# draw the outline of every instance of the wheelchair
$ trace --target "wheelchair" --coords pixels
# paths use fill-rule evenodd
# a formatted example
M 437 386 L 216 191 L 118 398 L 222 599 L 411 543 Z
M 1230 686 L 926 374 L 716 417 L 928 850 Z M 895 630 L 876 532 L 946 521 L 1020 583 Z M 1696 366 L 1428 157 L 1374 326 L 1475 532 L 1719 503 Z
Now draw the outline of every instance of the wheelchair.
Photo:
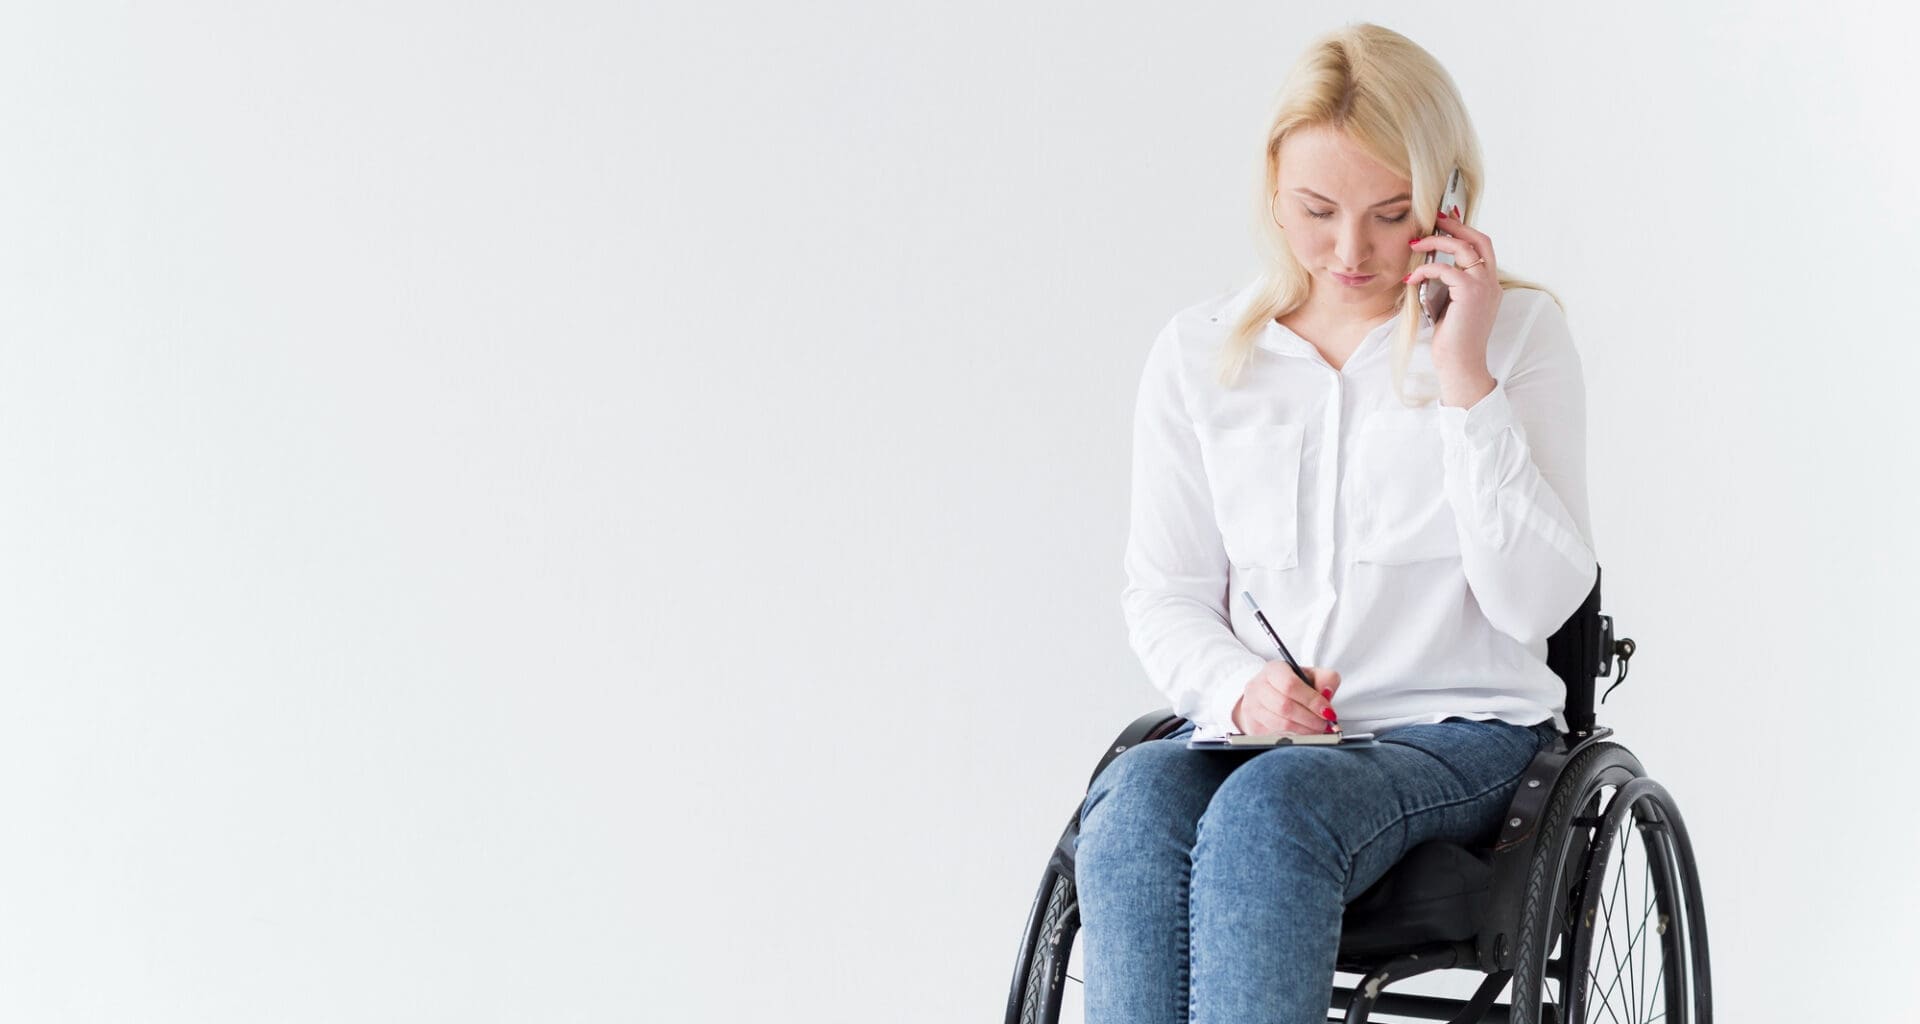
M 1419 845 L 1344 909 L 1335 972 L 1362 976 L 1351 988 L 1335 983 L 1328 1019 L 1360 1024 L 1376 1014 L 1455 1022 L 1585 1022 L 1711 1024 L 1711 1001 L 1707 934 L 1696 864 L 1681 815 L 1667 790 L 1647 775 L 1638 759 L 1594 721 L 1595 680 L 1610 676 L 1617 656 L 1623 683 L 1634 641 L 1614 638 L 1612 617 L 1600 613 L 1600 573 L 1584 603 L 1549 640 L 1549 665 L 1565 683 L 1567 732 L 1534 757 L 1496 831 L 1470 846 L 1436 840 Z M 1057 1024 L 1079 922 L 1073 867 L 1080 808 L 1076 808 L 1048 861 L 1019 945 L 1005 1024 Z M 1391 983 L 1448 968 L 1484 973 L 1476 992 L 1465 1000 L 1385 991 Z M 1125 728 L 1099 759 L 1093 778 L 1129 747 L 1166 736 L 1186 720 L 1163 708 L 1142 716 Z M 1497 1002 L 1511 982 L 1509 1001 Z

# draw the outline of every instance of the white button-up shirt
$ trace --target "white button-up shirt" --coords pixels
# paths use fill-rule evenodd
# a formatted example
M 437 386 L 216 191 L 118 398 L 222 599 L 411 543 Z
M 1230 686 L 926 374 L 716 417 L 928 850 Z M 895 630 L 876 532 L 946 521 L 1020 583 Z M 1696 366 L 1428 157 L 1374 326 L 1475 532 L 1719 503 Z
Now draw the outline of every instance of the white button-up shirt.
M 1379 731 L 1456 716 L 1565 727 L 1563 682 L 1546 666 L 1546 641 L 1586 599 L 1598 571 L 1588 518 L 1585 472 L 1585 402 L 1581 365 L 1564 314 L 1550 296 L 1531 288 L 1505 291 L 1488 341 L 1488 368 L 1497 385 L 1471 408 L 1402 406 L 1391 387 L 1391 343 L 1400 315 L 1372 330 L 1337 371 L 1303 338 L 1273 320 L 1266 324 L 1239 388 L 1228 390 L 1217 381 L 1214 355 L 1257 285 L 1183 309 L 1160 332 L 1147 357 L 1137 401 L 1123 607 L 1132 649 L 1176 713 L 1201 725 L 1232 730 L 1231 711 L 1253 674 L 1279 654 L 1241 595 L 1249 590 L 1300 665 L 1333 668 L 1343 679 L 1333 702 L 1345 732 Z M 1431 354 L 1432 324 L 1424 324 L 1408 369 L 1408 388 L 1439 392 Z

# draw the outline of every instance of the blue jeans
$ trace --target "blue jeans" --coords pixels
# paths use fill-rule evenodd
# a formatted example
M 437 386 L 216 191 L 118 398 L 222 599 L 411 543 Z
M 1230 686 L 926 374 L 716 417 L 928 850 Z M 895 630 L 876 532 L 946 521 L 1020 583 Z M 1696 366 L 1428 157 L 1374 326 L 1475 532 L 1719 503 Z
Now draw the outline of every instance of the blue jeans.
M 1074 870 L 1081 913 L 1085 1011 L 1088 1024 L 1324 1023 L 1329 1010 L 1344 906 L 1382 877 L 1411 847 L 1436 838 L 1471 845 L 1491 840 L 1531 758 L 1557 735 L 1551 720 L 1533 726 L 1455 718 L 1380 732 L 1377 746 L 1348 749 L 1285 747 L 1252 752 L 1187 751 L 1190 721 L 1162 740 L 1142 743 L 1118 756 L 1096 779 L 1081 806 Z

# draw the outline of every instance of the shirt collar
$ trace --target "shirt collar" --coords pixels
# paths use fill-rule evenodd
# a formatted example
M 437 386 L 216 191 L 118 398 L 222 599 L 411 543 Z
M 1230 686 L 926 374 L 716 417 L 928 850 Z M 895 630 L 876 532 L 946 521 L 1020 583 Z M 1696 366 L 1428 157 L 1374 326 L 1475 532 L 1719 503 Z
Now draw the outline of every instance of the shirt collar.
M 1324 361 L 1312 345 L 1283 325 L 1269 318 L 1255 341 L 1258 346 L 1278 354 L 1299 356 Z M 1260 293 L 1265 282 L 1265 278 L 1257 278 L 1234 294 L 1223 308 L 1220 320 L 1231 325 L 1249 307 Z M 1405 314 L 1401 311 L 1372 329 L 1350 357 L 1348 365 L 1373 346 L 1377 338 L 1387 337 L 1400 326 Z M 1415 341 L 1424 340 L 1431 330 L 1430 326 L 1423 324 L 1420 336 Z

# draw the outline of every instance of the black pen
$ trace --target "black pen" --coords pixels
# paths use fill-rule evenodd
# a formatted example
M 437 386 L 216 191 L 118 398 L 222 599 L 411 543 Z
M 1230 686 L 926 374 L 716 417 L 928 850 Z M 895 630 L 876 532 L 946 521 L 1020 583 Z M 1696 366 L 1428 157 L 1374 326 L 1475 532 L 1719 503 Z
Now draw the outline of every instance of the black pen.
M 1299 679 L 1311 687 L 1313 684 L 1309 675 L 1295 660 L 1249 592 L 1242 590 L 1242 596 L 1253 610 L 1256 618 L 1276 645 L 1280 654 Z M 1333 723 L 1333 731 L 1340 731 L 1339 724 Z

